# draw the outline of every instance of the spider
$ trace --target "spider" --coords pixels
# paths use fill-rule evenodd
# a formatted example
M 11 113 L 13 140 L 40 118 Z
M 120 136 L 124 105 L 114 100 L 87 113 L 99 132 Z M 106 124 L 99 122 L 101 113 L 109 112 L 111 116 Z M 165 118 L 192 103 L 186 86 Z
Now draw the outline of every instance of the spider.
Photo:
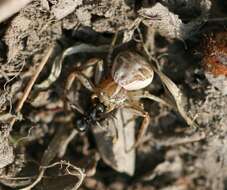
M 162 103 L 171 107 L 176 108 L 189 125 L 193 125 L 194 122 L 189 118 L 187 116 L 181 106 L 181 93 L 172 81 L 166 76 L 159 71 L 142 56 L 138 52 L 126 50 L 119 53 L 114 59 L 109 76 L 105 79 L 101 80 L 102 69 L 101 68 L 95 74 L 95 85 L 80 71 L 76 70 L 71 73 L 67 79 L 65 90 L 66 94 L 71 88 L 73 83 L 76 79 L 88 90 L 92 93 L 91 100 L 92 103 L 90 107 L 86 112 L 75 107 L 83 116 L 76 120 L 76 129 L 81 132 L 85 131 L 90 127 L 95 124 L 99 125 L 99 121 L 103 120 L 110 113 L 120 108 L 126 108 L 131 110 L 134 114 L 143 118 L 143 120 L 137 136 L 135 144 L 129 149 L 131 150 L 139 145 L 141 140 L 145 133 L 150 123 L 150 117 L 148 112 L 144 110 L 143 104 L 139 101 L 143 98 L 147 98 Z M 61 57 L 61 61 L 58 62 L 53 66 L 52 71 L 55 71 L 49 77 L 41 86 L 52 78 L 52 82 L 59 76 L 61 68 L 62 60 L 67 56 L 76 53 L 85 51 L 86 52 L 97 52 L 104 51 L 108 52 L 109 49 L 105 46 L 94 46 L 86 44 L 82 44 L 66 49 Z M 154 73 L 157 73 L 167 88 L 176 100 L 175 104 L 170 101 L 166 101 L 149 93 L 149 92 L 143 90 L 153 81 Z M 101 62 L 97 61 L 98 65 Z

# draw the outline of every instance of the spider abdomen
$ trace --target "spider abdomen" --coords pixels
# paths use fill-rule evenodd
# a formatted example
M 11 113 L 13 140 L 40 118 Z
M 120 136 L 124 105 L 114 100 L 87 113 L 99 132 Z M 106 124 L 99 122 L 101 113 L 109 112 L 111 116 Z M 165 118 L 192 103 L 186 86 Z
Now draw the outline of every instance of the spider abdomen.
M 119 55 L 115 58 L 111 72 L 113 78 L 116 83 L 123 88 L 130 91 L 133 90 L 137 90 L 142 89 L 149 85 L 152 81 L 153 80 L 154 72 L 147 61 L 141 56 L 138 53 L 126 51 L 126 52 L 119 53 Z

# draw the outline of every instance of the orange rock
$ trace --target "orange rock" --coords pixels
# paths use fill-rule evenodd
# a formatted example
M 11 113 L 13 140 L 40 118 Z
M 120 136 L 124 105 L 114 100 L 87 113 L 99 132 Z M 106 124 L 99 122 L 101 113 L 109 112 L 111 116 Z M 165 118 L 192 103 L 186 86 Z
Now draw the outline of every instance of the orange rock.
M 210 36 L 206 37 L 202 46 L 203 51 L 204 55 L 202 61 L 203 67 L 204 65 L 205 75 L 206 77 L 210 83 L 221 91 L 223 95 L 227 95 L 227 32 L 217 32 L 215 33 L 214 33 Z
M 227 32 L 220 32 L 215 34 L 211 37 L 207 37 L 207 39 L 205 43 L 204 44 L 204 56 L 202 62 L 206 72 L 207 72 L 214 75 L 215 76 L 223 75 L 227 76 Z

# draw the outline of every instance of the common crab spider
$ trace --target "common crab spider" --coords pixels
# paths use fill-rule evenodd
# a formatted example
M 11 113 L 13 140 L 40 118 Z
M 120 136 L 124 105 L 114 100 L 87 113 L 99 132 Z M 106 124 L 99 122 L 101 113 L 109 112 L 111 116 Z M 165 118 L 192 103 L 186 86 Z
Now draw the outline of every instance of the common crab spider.
M 66 86 L 66 93 L 70 90 L 75 79 L 78 79 L 84 87 L 93 93 L 92 98 L 92 104 L 88 111 L 84 112 L 76 106 L 74 108 L 84 116 L 76 120 L 76 127 L 78 131 L 83 132 L 92 125 L 97 124 L 109 114 L 116 109 L 123 108 L 131 109 L 135 115 L 137 115 L 143 118 L 143 120 L 137 136 L 135 144 L 131 147 L 129 151 L 138 146 L 148 127 L 150 122 L 150 118 L 149 113 L 144 110 L 143 106 L 140 102 L 140 99 L 145 98 L 153 100 L 176 109 L 190 126 L 195 125 L 194 121 L 189 118 L 182 107 L 182 95 L 180 91 L 172 81 L 165 75 L 138 53 L 130 51 L 123 51 L 118 54 L 113 61 L 110 76 L 104 80 L 97 81 L 101 79 L 101 72 L 96 72 L 96 86 L 80 71 L 76 70 L 71 73 L 67 79 Z M 76 53 L 93 52 L 108 52 L 110 47 L 105 45 L 101 46 L 94 46 L 86 44 L 80 44 L 65 50 L 61 56 L 60 61 L 56 61 L 53 66 L 50 74 L 47 80 L 36 86 L 39 89 L 46 88 L 57 79 L 60 74 L 62 63 L 65 57 Z M 162 82 L 174 98 L 175 102 L 170 101 L 166 101 L 149 93 L 150 92 L 144 90 L 153 80 L 154 73 L 157 73 Z M 157 62 L 154 58 L 153 62 Z
M 82 132 L 92 125 L 96 124 L 108 114 L 117 109 L 122 108 L 126 108 L 132 110 L 133 113 L 138 116 L 143 117 L 142 123 L 138 133 L 137 139 L 134 145 L 130 149 L 129 151 L 140 144 L 140 140 L 144 135 L 149 125 L 150 121 L 150 117 L 148 112 L 144 111 L 143 105 L 139 102 L 141 98 L 148 98 L 164 104 L 169 105 L 168 103 L 160 98 L 155 96 L 151 94 L 147 91 L 143 92 L 142 90 L 150 84 L 153 80 L 154 72 L 152 68 L 148 62 L 139 54 L 135 52 L 127 51 L 123 51 L 117 55 L 113 62 L 113 65 L 111 69 L 111 74 L 107 79 L 103 80 L 96 86 L 84 75 L 81 72 L 75 71 L 68 77 L 66 86 L 66 90 L 69 91 L 75 79 L 78 79 L 84 87 L 93 93 L 92 98 L 92 105 L 90 108 L 82 118 L 76 121 L 76 126 L 78 130 Z M 95 74 L 100 75 L 100 72 Z M 99 76 L 94 78 L 100 78 Z

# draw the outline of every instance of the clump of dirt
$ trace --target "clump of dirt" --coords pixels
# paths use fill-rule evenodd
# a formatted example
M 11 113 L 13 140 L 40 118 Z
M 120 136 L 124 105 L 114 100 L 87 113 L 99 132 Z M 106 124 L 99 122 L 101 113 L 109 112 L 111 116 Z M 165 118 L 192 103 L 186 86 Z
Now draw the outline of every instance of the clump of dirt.
M 201 63 L 205 50 L 199 48 L 207 36 L 218 31 L 226 33 L 225 28 L 227 24 L 225 20 L 227 7 L 225 1 L 197 0 L 159 1 L 89 0 L 42 0 L 28 3 L 15 14 L 0 24 L 0 166 L 0 189 L 119 189 L 187 190 L 192 189 L 226 189 L 226 148 L 227 98 L 209 79 Z M 103 80 L 111 75 L 111 67 L 117 55 L 126 50 L 135 52 L 147 59 L 152 59 L 152 67 L 155 71 L 153 82 L 140 92 L 151 92 L 161 103 L 145 99 L 140 101 L 151 118 L 148 129 L 139 146 L 129 151 L 135 142 L 142 121 L 142 117 L 136 117 L 126 109 L 118 109 L 106 115 L 104 119 L 100 119 L 92 106 L 97 104 L 90 91 L 73 78 L 79 71 L 97 86 L 99 80 Z M 48 86 L 42 89 L 37 86 L 43 82 L 49 81 Z M 86 126 L 90 129 L 82 133 L 77 130 Z M 166 76 L 173 82 L 168 86 Z M 102 70 L 102 76 L 96 75 L 98 70 Z M 179 88 L 184 95 L 177 93 Z M 224 75 L 219 80 L 226 80 Z M 153 63 L 157 59 L 157 65 Z

